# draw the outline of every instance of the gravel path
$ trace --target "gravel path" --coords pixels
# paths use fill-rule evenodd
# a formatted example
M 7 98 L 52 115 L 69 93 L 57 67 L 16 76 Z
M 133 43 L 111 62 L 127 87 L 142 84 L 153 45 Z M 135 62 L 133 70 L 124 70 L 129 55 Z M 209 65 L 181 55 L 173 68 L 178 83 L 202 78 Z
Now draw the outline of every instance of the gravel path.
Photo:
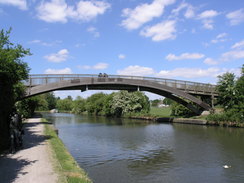
M 15 154 L 8 154 L 0 157 L 0 182 L 3 183 L 44 183 L 48 182 L 49 183 L 53 183 L 57 182 L 58 178 L 56 173 L 54 172 L 51 161 L 51 156 L 47 142 L 43 132 L 44 130 L 44 126 L 41 122 L 41 118 L 32 118 L 28 119 L 28 123 L 24 126 L 25 135 L 23 136 L 24 142 L 23 148 Z

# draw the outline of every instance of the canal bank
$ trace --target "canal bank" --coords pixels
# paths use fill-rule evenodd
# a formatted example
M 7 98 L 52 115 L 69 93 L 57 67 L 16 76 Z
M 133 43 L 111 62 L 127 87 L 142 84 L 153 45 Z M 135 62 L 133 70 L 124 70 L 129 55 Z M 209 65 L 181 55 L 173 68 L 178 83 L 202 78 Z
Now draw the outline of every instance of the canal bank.
M 54 127 L 52 123 L 49 123 L 46 119 L 42 118 L 42 121 L 45 125 L 45 134 L 48 138 L 48 142 L 50 146 L 53 160 L 53 162 L 55 169 L 59 176 L 59 178 L 58 182 L 69 183 L 92 183 L 85 171 L 79 167 L 79 166 L 67 149 L 61 140 L 58 136 L 58 132 L 56 128 Z
M 210 121 L 203 119 L 184 118 L 166 117 L 162 117 L 144 116 L 131 116 L 128 118 L 135 119 L 146 120 L 155 122 L 160 123 L 177 123 L 184 124 L 201 125 L 217 126 L 226 127 L 231 127 L 244 128 L 244 123 L 228 122 L 216 122 Z
M 70 154 L 62 142 L 57 135 L 53 124 L 42 118 L 38 114 L 38 117 L 26 119 L 24 123 L 23 147 L 15 153 L 13 154 L 8 153 L 0 155 L 0 172 L 1 182 L 8 183 L 12 182 L 17 183 L 32 183 L 30 182 L 41 183 L 45 182 L 54 183 L 90 183 L 92 182 L 88 177 L 84 171 L 79 166 L 74 159 Z

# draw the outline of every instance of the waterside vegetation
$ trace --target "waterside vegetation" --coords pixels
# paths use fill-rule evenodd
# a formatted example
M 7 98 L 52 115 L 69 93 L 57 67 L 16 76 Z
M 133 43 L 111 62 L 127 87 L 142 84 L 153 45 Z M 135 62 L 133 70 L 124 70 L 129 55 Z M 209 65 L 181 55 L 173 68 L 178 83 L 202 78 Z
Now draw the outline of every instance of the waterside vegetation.
M 58 182 L 65 183 L 90 183 L 92 182 L 87 175 L 84 170 L 82 170 L 73 158 L 72 156 L 67 150 L 63 143 L 59 138 L 56 133 L 52 125 L 48 124 L 47 120 L 43 119 L 42 118 L 42 122 L 46 123 L 45 128 L 45 135 L 50 138 L 48 138 L 48 141 L 50 145 L 53 157 L 53 162 L 56 170 L 59 176 L 59 178 Z

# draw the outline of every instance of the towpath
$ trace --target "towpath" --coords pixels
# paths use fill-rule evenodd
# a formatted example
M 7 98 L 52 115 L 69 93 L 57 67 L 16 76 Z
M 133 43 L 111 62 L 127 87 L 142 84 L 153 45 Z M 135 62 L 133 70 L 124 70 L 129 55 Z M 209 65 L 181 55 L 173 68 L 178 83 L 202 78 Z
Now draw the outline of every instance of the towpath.
M 25 135 L 23 135 L 24 143 L 23 148 L 14 154 L 8 154 L 0 156 L 0 183 L 43 183 L 47 182 L 49 183 L 53 183 L 57 182 L 58 178 L 57 174 L 54 171 L 51 161 L 51 155 L 49 147 L 47 142 L 47 138 L 44 134 L 44 125 L 41 121 L 41 118 L 32 118 L 27 120 L 27 123 L 24 125 Z

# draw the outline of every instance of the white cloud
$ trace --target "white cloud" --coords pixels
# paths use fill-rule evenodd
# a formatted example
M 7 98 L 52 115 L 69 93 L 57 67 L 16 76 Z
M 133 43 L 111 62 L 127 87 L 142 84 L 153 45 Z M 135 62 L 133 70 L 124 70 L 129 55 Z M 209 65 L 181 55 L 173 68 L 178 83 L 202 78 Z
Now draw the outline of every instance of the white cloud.
M 204 61 L 205 64 L 210 65 L 216 65 L 219 63 L 217 61 L 211 58 L 206 58 Z
M 205 19 L 212 18 L 218 15 L 219 13 L 217 11 L 213 10 L 207 10 L 198 15 L 198 18 L 201 19 Z
M 95 27 L 90 27 L 86 30 L 90 33 L 96 38 L 100 37 L 100 34 Z
M 66 23 L 67 21 L 67 17 L 69 16 L 69 12 L 70 12 L 74 11 L 70 9 L 66 3 L 65 0 L 51 0 L 50 2 L 46 2 L 42 1 L 40 5 L 36 8 L 37 12 L 37 17 L 42 20 L 48 22 L 59 22 Z
M 36 40 L 29 41 L 30 44 L 38 44 L 43 46 L 47 46 L 47 47 L 56 45 L 61 43 L 63 41 L 58 40 L 51 42 L 45 42 L 41 40 L 36 39 Z
M 209 29 L 210 30 L 214 28 L 213 23 L 214 23 L 213 18 L 219 15 L 219 13 L 217 11 L 213 10 L 207 10 L 205 11 L 200 14 L 199 14 L 197 18 L 201 20 L 202 20 L 203 27 L 206 29 Z
M 0 0 L 0 4 L 4 4 L 8 5 L 15 6 L 22 10 L 27 10 L 28 8 L 27 9 L 27 4 L 26 0 Z
M 227 40 L 226 38 L 228 34 L 226 33 L 222 33 L 218 35 L 217 35 L 215 39 L 211 40 L 212 43 L 216 43 L 228 41 Z
M 244 57 L 244 50 L 233 50 L 235 51 L 231 51 L 223 53 L 221 57 L 221 60 L 226 61 L 239 59 L 243 59 Z
M 66 23 L 69 19 L 73 19 L 83 21 L 89 21 L 95 18 L 99 15 L 104 13 L 109 7 L 110 9 L 110 4 L 100 1 L 79 1 L 76 6 L 69 6 L 66 2 L 66 0 L 51 0 L 50 2 L 46 2 L 42 1 L 40 5 L 36 8 L 37 12 L 37 17 L 42 20 L 48 22 L 57 22 Z
M 154 75 L 155 73 L 153 69 L 148 67 L 144 67 L 136 65 L 132 66 L 128 66 L 127 68 L 120 70 L 117 71 L 117 74 L 122 75 L 127 75 L 142 76 Z
M 159 17 L 163 14 L 165 6 L 172 4 L 176 1 L 174 0 L 155 0 L 150 4 L 146 3 L 138 5 L 138 6 L 133 9 L 128 9 L 130 8 L 123 9 L 122 16 L 127 18 L 122 21 L 121 25 L 127 29 L 130 30 L 136 29 L 140 27 L 144 24 L 150 21 L 154 18 Z
M 202 21 L 203 25 L 204 28 L 207 29 L 212 30 L 214 28 L 213 23 L 214 23 L 213 20 L 207 19 L 206 19 Z
M 186 9 L 185 14 L 184 12 L 184 17 L 187 18 L 193 18 L 195 15 L 195 11 L 193 6 L 185 2 L 184 2 L 180 4 L 177 8 L 172 10 L 172 13 L 177 16 L 181 10 Z
M 231 20 L 230 21 L 230 25 L 237 25 L 244 22 L 244 9 L 240 9 L 229 13 L 226 15 L 227 19 Z
M 72 74 L 72 70 L 70 68 L 58 69 L 52 69 L 48 68 L 50 69 L 46 69 L 44 73 L 47 74 Z
M 176 30 L 175 26 L 176 22 L 172 20 L 170 21 L 166 21 L 162 22 L 150 27 L 145 27 L 140 33 L 141 36 L 150 37 L 152 37 L 152 40 L 155 41 L 161 41 L 169 39 L 175 39 L 176 35 L 175 34 Z
M 177 68 L 173 70 L 163 70 L 158 73 L 157 76 L 159 77 L 176 78 L 174 77 L 187 78 L 192 78 L 209 77 L 217 77 L 215 76 L 219 75 L 220 69 L 216 68 L 200 69 L 202 68 Z
M 94 1 L 79 1 L 78 5 L 77 3 L 77 8 L 75 18 L 77 18 L 79 20 L 85 21 L 89 21 L 94 18 L 100 15 L 104 14 L 107 9 L 110 8 L 110 4 L 102 1 L 96 1 L 92 0 Z
M 97 63 L 96 65 L 92 66 L 86 65 L 82 66 L 78 66 L 79 68 L 87 70 L 90 69 L 98 70 L 102 70 L 108 68 L 109 65 L 106 63 Z
M 69 53 L 67 49 L 63 49 L 61 50 L 56 53 L 51 54 L 46 56 L 44 56 L 44 58 L 51 62 L 59 63 L 60 62 L 67 61 L 65 60 L 69 57 L 68 56 Z
M 230 48 L 235 49 L 239 49 L 244 48 L 244 40 L 241 41 L 236 43 Z
M 93 69 L 98 70 L 106 69 L 108 66 L 108 64 L 106 63 L 99 63 L 95 65 L 94 64 Z
M 127 56 L 123 54 L 119 54 L 118 57 L 120 59 L 125 59 L 126 57 Z
M 166 57 L 166 59 L 170 61 L 177 60 L 181 60 L 196 59 L 200 59 L 206 56 L 204 54 L 196 53 L 184 53 L 182 54 L 178 56 L 177 56 L 173 54 L 168 54 Z

